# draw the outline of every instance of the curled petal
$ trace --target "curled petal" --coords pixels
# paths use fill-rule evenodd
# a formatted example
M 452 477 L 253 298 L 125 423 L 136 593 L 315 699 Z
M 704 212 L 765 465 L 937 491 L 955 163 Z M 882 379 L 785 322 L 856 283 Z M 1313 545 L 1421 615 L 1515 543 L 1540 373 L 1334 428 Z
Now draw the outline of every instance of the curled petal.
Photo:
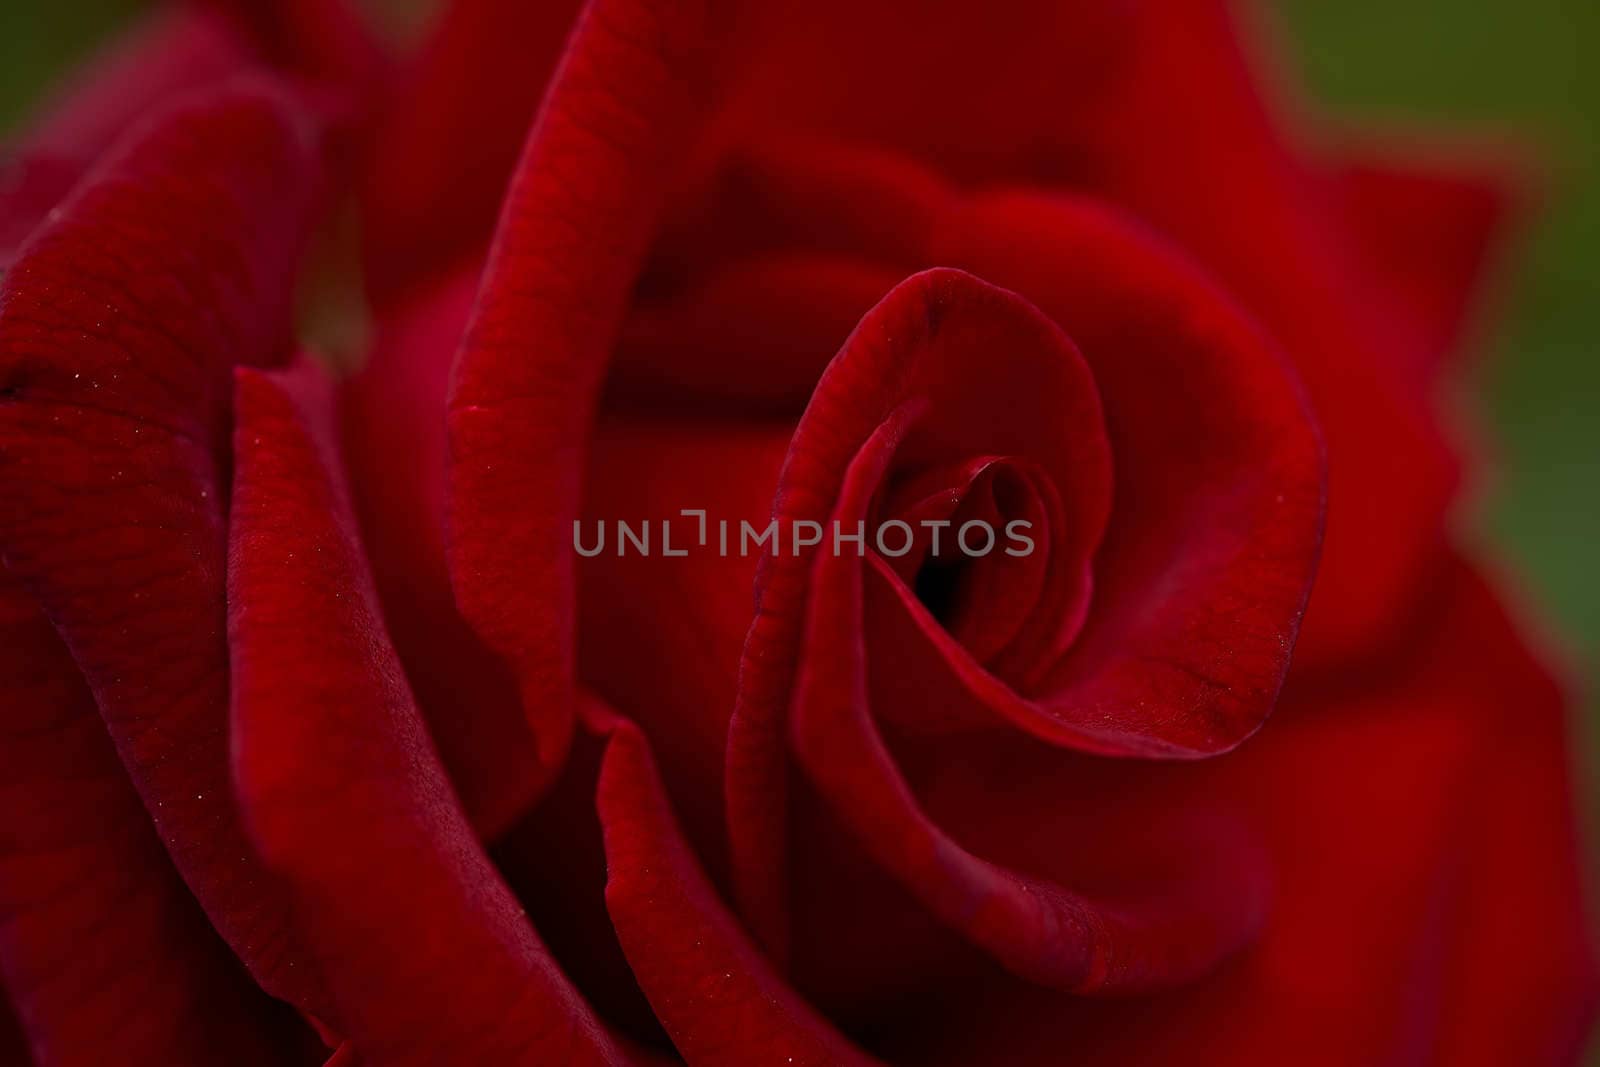
M 282 374 L 241 370 L 238 378 L 235 482 L 229 566 L 235 777 L 251 838 L 270 867 L 290 888 L 293 918 L 308 937 L 338 1008 L 337 1027 L 363 1059 L 385 1064 L 629 1062 L 556 967 L 473 835 L 428 738 L 383 625 L 333 450 L 331 388 L 310 365 Z
M 926 472 L 951 456 L 1016 455 L 1035 463 L 1063 501 L 1045 539 L 1051 568 L 1068 577 L 1058 591 L 1046 577 L 1032 613 L 1048 617 L 1047 640 L 1026 643 L 1034 662 L 976 661 L 956 619 L 936 619 L 929 593 L 882 557 L 768 555 L 758 576 L 758 613 L 747 642 L 729 743 L 728 806 L 736 888 L 752 922 L 781 951 L 784 925 L 782 735 L 790 715 L 802 762 L 848 821 L 883 848 L 897 837 L 934 844 L 872 732 L 872 715 L 912 734 L 1009 726 L 1058 745 L 1116 755 L 1200 756 L 1228 749 L 1258 727 L 1274 704 L 1314 570 L 1321 520 L 1321 451 L 1292 380 L 1259 334 L 1180 263 L 1099 210 L 1063 208 L 1030 271 L 1010 269 L 1006 280 L 1040 296 L 1054 323 L 1017 298 L 955 271 L 932 271 L 906 282 L 868 315 L 824 375 L 796 433 L 776 497 L 780 522 L 883 520 L 883 501 L 932 499 L 918 481 L 898 491 L 895 472 Z M 1190 975 L 1239 943 L 1254 923 L 1256 891 L 1245 884 L 1195 897 L 1224 904 L 1181 936 L 1168 929 L 1159 961 L 1129 962 L 1109 982 Z M 1104 979 L 1093 955 L 1065 958 L 1026 921 L 998 920 L 1007 932 L 977 930 L 977 937 L 1019 970 L 1057 984 L 1093 986 Z M 857 489 L 880 496 L 878 504 L 839 502 L 866 449 L 901 404 L 921 405 L 904 438 Z M 889 862 L 914 893 L 933 885 L 922 856 L 903 853 Z M 1009 270 L 960 236 L 987 230 L 952 227 L 952 258 Z M 954 896 L 927 901 L 958 926 L 973 906 Z M 1094 598 L 1084 618 L 1078 605 L 1092 558 Z M 855 758 L 834 761 L 826 753 L 847 739 Z M 1018 238 L 996 212 L 994 238 Z M 873 575 L 871 611 L 856 583 Z M 1008 586 L 997 578 L 983 592 L 998 597 Z M 1016 605 L 989 604 L 982 613 L 1015 611 Z M 1080 357 L 1055 322 L 1084 346 Z
M 872 1061 L 828 1024 L 778 975 L 717 895 L 675 823 L 645 738 L 636 727 L 592 703 L 585 711 L 586 726 L 608 738 L 600 776 L 598 801 L 605 838 L 608 871 L 606 902 L 629 961 L 655 1011 L 687 1062 L 696 1065 L 745 1064 L 754 1060 L 811 1065 L 864 1065 Z
M 1300 664 L 1340 664 L 1398 639 L 1395 628 L 1427 586 L 1459 475 L 1457 456 L 1405 370 L 1418 364 L 1419 335 L 1350 250 L 1341 214 L 1329 209 L 1317 171 L 1296 143 L 1305 136 L 1250 48 L 1254 27 L 1242 6 L 1207 0 L 1131 4 L 1133 41 L 1124 64 L 1086 115 L 1093 119 L 1057 148 L 1082 160 L 1080 184 L 1169 235 L 1241 299 L 1294 362 L 1329 445 L 1328 532 L 1313 605 L 1299 651 Z
M 228 428 L 233 363 L 268 364 L 287 352 L 293 268 L 312 215 L 320 175 L 316 131 L 297 100 L 269 83 L 248 81 L 176 105 L 144 123 L 107 157 L 29 243 L 0 288 L 0 547 L 13 574 L 51 619 L 82 670 L 120 755 L 169 853 L 214 925 L 268 990 L 303 1007 L 319 1000 L 314 973 L 287 938 L 280 903 L 251 860 L 228 785 L 227 672 L 224 587 Z
M 1088 1001 L 1017 983 L 951 988 L 890 1046 L 907 1062 L 1119 1065 L 1176 1062 L 1210 1065 L 1293 1062 L 1335 1067 L 1356 1063 L 1570 1064 L 1593 1019 L 1600 990 L 1569 776 L 1561 769 L 1572 723 L 1546 669 L 1529 652 L 1495 595 L 1470 564 L 1450 557 L 1411 624 L 1411 639 L 1390 659 L 1347 674 L 1337 686 L 1291 680 L 1273 726 L 1234 753 L 1203 763 L 1063 766 L 969 745 L 960 749 L 969 782 L 948 788 L 935 806 L 940 819 L 1003 827 L 1007 851 L 1035 851 L 1067 798 L 1106 819 L 1132 800 L 1158 811 L 1220 803 L 1253 830 L 1267 849 L 1274 874 L 1273 908 L 1257 944 L 1201 983 L 1147 997 Z M 951 767 L 948 747 L 931 768 Z
M 1301 661 L 1333 665 L 1380 647 L 1425 585 L 1459 475 L 1457 458 L 1415 381 L 1428 356 L 1427 326 L 1386 291 L 1387 277 L 1370 270 L 1319 167 L 1301 158 L 1293 124 L 1273 111 L 1226 4 L 1203 0 L 1093 6 L 1108 31 L 1076 38 L 1096 41 L 1095 63 L 1062 63 L 1078 8 L 1058 14 L 1020 9 L 993 23 L 996 36 L 1026 31 L 1025 44 L 994 65 L 1020 81 L 1039 80 L 996 105 L 990 93 L 1006 82 L 978 76 L 969 63 L 993 41 L 985 35 L 948 45 L 944 19 L 929 15 L 885 48 L 873 18 L 840 31 L 837 11 L 823 3 L 806 10 L 826 30 L 794 29 L 755 67 L 768 79 L 744 88 L 743 110 L 755 115 L 677 212 L 652 280 L 688 277 L 691 290 L 711 268 L 735 272 L 751 254 L 812 248 L 909 271 L 959 263 L 944 255 L 936 240 L 946 216 L 928 172 L 960 182 L 941 199 L 996 187 L 1091 193 L 1160 229 L 1238 297 L 1296 365 L 1330 445 L 1330 530 L 1316 611 L 1300 649 Z M 773 128 L 812 134 L 811 149 L 771 144 Z M 870 77 L 857 82 L 852 60 L 857 46 L 876 56 Z M 1036 45 L 1056 58 L 1045 75 L 1032 61 Z M 930 91 L 958 93 L 959 99 L 930 109 Z M 812 31 L 842 54 L 820 59 Z M 927 136 L 928 114 L 937 115 L 937 136 Z M 1051 100 L 1048 120 L 1033 109 Z M 1025 127 L 997 137 L 1015 119 Z
M 792 403 L 795 394 L 761 393 L 769 366 L 752 355 L 750 309 L 801 325 L 761 352 L 777 351 L 778 381 L 800 380 L 808 363 L 819 368 L 822 328 L 861 312 L 872 280 L 890 272 L 941 263 L 960 267 L 1021 293 L 1058 321 L 1084 352 L 1106 401 L 1117 474 L 1116 512 L 1095 577 L 1102 591 L 1084 624 L 1085 655 L 1059 659 L 1057 674 L 1025 679 L 1034 695 L 1072 689 L 1114 717 L 1141 685 L 1163 689 L 1168 706 L 1213 707 L 1218 720 L 1187 741 L 1170 735 L 1171 748 L 1199 754 L 1238 742 L 1269 708 L 1303 608 L 1304 580 L 1319 541 L 1321 458 L 1302 398 L 1281 357 L 1242 312 L 1183 256 L 1117 214 L 1083 199 L 1021 190 L 959 195 L 901 159 L 835 147 L 810 153 L 780 145 L 756 148 L 732 161 L 708 192 L 712 243 L 727 243 L 730 262 L 664 291 L 636 315 L 627 341 L 648 343 L 671 387 L 703 402 L 756 395 L 766 404 Z M 907 669 L 902 684 L 928 678 L 923 703 L 953 689 L 987 689 L 978 702 L 1021 713 L 1018 704 L 952 652 L 943 622 L 914 610 L 915 590 L 891 586 L 908 609 L 891 613 L 916 626 L 895 639 L 895 658 L 931 663 L 931 670 Z M 644 382 L 625 342 L 618 366 L 620 396 Z M 656 269 L 665 277 L 694 250 L 685 239 L 662 250 Z M 785 251 L 804 239 L 831 251 L 809 260 Z M 1093 687 L 1077 686 L 1098 659 Z M 1211 626 L 1215 612 L 1230 619 L 1223 631 Z M 1069 582 L 1051 596 L 1071 598 Z M 1148 611 L 1160 599 L 1172 610 Z M 1020 676 L 1014 661 L 1001 674 Z
M 512 665 L 538 746 L 539 783 L 552 781 L 565 757 L 573 729 L 574 566 L 569 537 L 578 508 L 582 455 L 608 351 L 664 195 L 663 181 L 686 152 L 699 118 L 699 81 L 710 67 L 701 53 L 707 16 L 701 4 L 634 0 L 600 0 L 585 11 L 535 124 L 505 205 L 478 306 L 457 360 L 448 411 L 450 567 L 463 617 Z
M 1261 725 L 1274 703 L 1296 640 L 1321 546 L 1325 477 L 1321 443 L 1297 382 L 1282 358 L 1251 321 L 1188 262 L 1120 217 L 1089 202 L 1024 194 L 996 194 L 971 201 L 962 220 L 946 227 L 945 257 L 1028 296 L 1079 345 L 1103 399 L 1116 474 L 1116 502 L 1095 567 L 1096 595 L 1078 643 L 1036 687 L 1038 703 L 1111 723 L 1130 713 L 1145 754 L 1201 756 L 1232 748 Z
M 838 816 L 860 836 L 870 853 L 941 917 L 1014 970 L 1042 983 L 1079 990 L 1147 985 L 1194 977 L 1244 941 L 1259 921 L 1261 893 L 1250 862 L 1221 864 L 1230 875 L 1211 887 L 1179 874 L 1188 892 L 1164 884 L 1155 902 L 1100 905 L 1065 889 L 997 868 L 963 851 L 922 815 L 872 723 L 873 711 L 904 686 L 901 661 L 881 655 L 877 671 L 866 666 L 875 635 L 864 628 L 862 574 L 869 567 L 889 568 L 880 556 L 866 562 L 847 553 L 817 552 L 809 566 L 776 553 L 766 559 L 758 619 L 750 638 L 733 743 L 748 752 L 772 706 L 763 703 L 764 682 L 793 692 L 788 729 L 799 761 Z M 826 375 L 796 436 L 778 494 L 779 517 L 803 518 L 818 501 L 836 500 L 831 520 L 848 527 L 872 513 L 871 501 L 894 465 L 919 470 L 918 458 L 978 439 L 1042 462 L 1073 507 L 1104 519 L 1109 506 L 1109 463 L 1094 390 L 1082 361 L 1054 327 L 1017 298 L 956 272 L 934 271 L 908 281 L 868 315 Z M 1118 720 L 1091 704 L 1082 720 L 1069 692 L 1017 714 L 1016 723 L 1090 750 L 1145 749 L 1177 726 L 1157 694 L 1143 702 L 1149 718 Z M 742 890 L 749 892 L 753 840 L 769 851 L 777 819 L 761 823 L 759 763 L 733 764 L 729 768 L 730 811 Z M 1014 386 L 1025 380 L 1041 406 L 991 407 L 983 392 L 985 376 Z M 850 420 L 883 418 L 835 484 L 833 453 L 862 437 Z M 948 715 L 950 702 L 931 693 L 928 700 L 903 700 L 898 719 Z M 783 650 L 797 598 L 807 619 L 792 653 Z M 1080 564 L 1099 538 L 1092 519 L 1076 552 Z M 886 670 L 892 675 L 871 700 L 866 678 Z M 1014 421 L 1000 428 L 991 417 L 1003 409 Z M 1051 547 L 1073 558 L 1071 537 Z M 897 396 L 903 406 L 878 415 Z
M 990 864 L 963 850 L 922 813 L 872 722 L 866 688 L 865 642 L 854 636 L 862 608 L 861 570 L 844 556 L 823 554 L 816 559 L 807 628 L 807 661 L 794 695 L 792 733 L 797 757 L 843 819 L 861 835 L 872 854 L 925 901 L 934 913 L 963 931 L 1016 972 L 1041 984 L 1081 991 L 1130 988 L 1186 980 L 1204 973 L 1222 956 L 1243 944 L 1259 925 L 1264 898 L 1257 865 L 1234 853 L 1215 865 L 1224 875 L 1203 880 L 1167 872 L 1155 900 L 1108 906 L 1050 884 Z M 888 463 L 903 429 L 892 416 L 851 463 L 835 516 L 846 522 L 864 511 L 868 494 Z

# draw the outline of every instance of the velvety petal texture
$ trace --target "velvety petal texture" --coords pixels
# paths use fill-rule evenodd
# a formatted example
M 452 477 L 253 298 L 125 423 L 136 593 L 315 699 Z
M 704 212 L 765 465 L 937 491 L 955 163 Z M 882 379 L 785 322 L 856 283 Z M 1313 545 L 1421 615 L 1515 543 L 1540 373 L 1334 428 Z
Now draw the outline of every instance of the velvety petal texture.
M 755 1049 L 779 1063 L 861 1065 L 873 1062 L 833 1029 L 782 980 L 716 894 L 676 825 L 645 740 L 639 730 L 594 701 L 583 711 L 584 726 L 608 739 L 599 777 L 597 801 L 604 830 L 608 871 L 606 903 L 632 968 L 673 1041 L 688 1063 L 713 1065 L 746 1063 Z
M 1329 445 L 1329 524 L 1326 550 L 1300 656 L 1302 663 L 1338 661 L 1380 647 L 1427 581 L 1458 479 L 1457 460 L 1426 401 L 1409 386 L 1402 369 L 1426 343 L 1414 323 L 1387 301 L 1381 279 L 1366 274 L 1337 213 L 1325 208 L 1319 174 L 1300 146 L 1312 135 L 1270 75 L 1246 50 L 1265 36 L 1251 12 L 1220 0 L 1167 0 L 1137 6 L 1128 60 L 1074 145 L 1084 186 L 1132 211 L 1180 242 L 1247 303 L 1289 354 L 1303 378 Z
M 528 3 L 512 0 L 447 0 L 429 23 L 425 40 L 399 71 L 391 101 L 377 127 L 363 202 L 369 286 L 375 298 L 386 302 L 464 256 L 475 256 L 491 234 L 520 152 L 580 5 L 574 0 Z
M 655 176 L 680 158 L 696 121 L 708 14 L 699 3 L 605 0 L 585 10 L 537 119 L 504 207 L 484 284 L 455 369 L 449 402 L 451 571 L 460 610 L 487 643 L 513 666 L 538 747 L 540 781 L 550 781 L 562 763 L 573 729 L 573 571 L 569 537 L 578 506 L 578 469 L 608 346 L 664 194 Z
M 25 1031 L 34 1064 L 49 1065 L 212 1063 L 272 1064 L 274 1049 L 292 1035 L 214 933 L 173 868 L 113 749 L 92 698 L 73 660 L 44 616 L 9 576 L 0 571 L 0 671 L 8 683 L 0 714 L 0 806 L 7 812 L 0 834 L 0 978 Z
M 332 389 L 316 369 L 305 365 L 284 373 L 240 371 L 237 381 L 236 463 L 229 557 L 229 638 L 233 676 L 232 716 L 235 776 L 250 837 L 270 868 L 288 884 L 294 923 L 305 932 L 337 1008 L 336 1029 L 363 1062 L 628 1063 L 554 965 L 477 842 L 439 763 L 384 629 L 374 587 L 360 548 L 333 442 Z
M 949 1011 L 949 1026 L 909 1026 L 889 1057 L 907 1062 L 1146 1063 L 1474 1064 L 1495 1062 L 1574 1063 L 1597 995 L 1595 954 L 1581 918 L 1587 892 L 1576 866 L 1566 758 L 1547 751 L 1540 775 L 1484 780 L 1509 752 L 1528 752 L 1571 726 L 1559 689 L 1523 643 L 1489 585 L 1460 560 L 1449 560 L 1416 618 L 1415 643 L 1337 687 L 1290 685 L 1272 728 L 1230 755 L 1200 764 L 1087 767 L 1001 750 L 964 749 L 965 765 L 934 801 L 947 821 L 1007 828 L 1018 848 L 1036 848 L 1043 827 L 1026 825 L 1044 803 L 1081 805 L 1112 821 L 1122 809 L 1159 810 L 1219 803 L 1255 829 L 1269 850 L 1275 877 L 1273 909 L 1257 944 L 1207 981 L 1154 997 L 1112 1001 L 1073 1001 L 1023 986 L 989 983 L 951 990 L 935 1014 Z M 1497 820 L 1514 812 L 1530 818 L 1523 835 L 1539 841 L 1491 878 L 1482 869 L 1506 858 Z M 1481 936 L 1489 914 L 1521 932 L 1515 942 Z
M 1012 667 L 1009 683 L 975 661 L 932 612 L 944 606 L 918 594 L 882 555 L 769 551 L 757 580 L 758 606 L 741 667 L 740 698 L 729 733 L 728 814 L 741 897 L 776 943 L 782 945 L 783 733 L 790 730 L 800 762 L 869 849 L 936 912 L 1030 978 L 1075 989 L 1166 980 L 1210 965 L 1251 930 L 1260 896 L 1247 861 L 1229 866 L 1239 884 L 1178 895 L 1200 909 L 1225 901 L 1222 911 L 1204 916 L 1108 915 L 1071 896 L 1025 884 L 952 849 L 911 802 L 871 721 L 875 712 L 903 731 L 936 733 L 1011 726 L 1057 744 L 1111 754 L 1198 754 L 1232 746 L 1265 716 L 1281 680 L 1314 564 L 1320 529 L 1320 459 L 1316 440 L 1279 365 L 1244 332 L 1241 346 L 1205 352 L 1178 334 L 1141 346 L 1125 324 L 1104 324 L 1107 344 L 1090 364 L 1038 310 L 965 274 L 936 270 L 907 281 L 867 315 L 823 377 L 791 444 L 774 505 L 781 536 L 796 522 L 826 520 L 845 528 L 882 522 L 896 480 L 966 453 L 1038 462 L 1034 492 L 1047 485 L 1080 526 L 1038 530 L 1049 562 L 1087 600 L 1088 570 L 1109 516 L 1114 445 L 1105 423 L 1137 422 L 1139 410 L 1118 392 L 1097 390 L 1091 365 L 1118 365 L 1129 384 L 1150 378 L 1134 369 L 1142 353 L 1200 365 L 1207 359 L 1259 360 L 1257 374 L 1278 376 L 1282 419 L 1258 424 L 1284 462 L 1276 480 L 1224 488 L 1195 479 L 1196 491 L 1240 504 L 1259 493 L 1260 524 L 1286 538 L 1282 552 L 1264 551 L 1262 534 L 1242 538 L 1233 550 L 1261 584 L 1178 570 L 1130 536 L 1119 545 L 1139 564 L 1096 568 L 1093 606 L 1078 607 L 1047 578 L 1032 609 L 1047 631 Z M 1190 617 L 1229 650 L 1224 660 L 1182 663 L 1165 676 L 1160 641 L 1192 651 L 1206 647 L 1192 636 L 1164 639 L 1161 631 Z M 1160 530 L 1160 481 L 1140 490 L 1138 454 L 1160 441 L 1130 433 L 1124 492 L 1148 513 L 1143 529 Z M 1225 568 L 1229 545 L 1183 542 L 1180 557 Z M 1163 573 L 1161 600 L 1139 608 L 1140 567 Z M 877 580 L 886 604 L 867 627 L 863 572 Z M 1110 658 L 1097 647 L 1102 626 L 1117 632 Z M 1085 306 L 1116 312 L 1103 294 L 1085 294 Z M 997 608 L 981 600 L 951 608 L 995 615 Z M 986 574 L 974 597 L 992 597 L 997 580 Z M 1241 600 L 1266 613 L 1254 622 L 1239 614 Z M 1159 286 L 1149 286 L 1143 307 L 1159 306 Z M 1223 588 L 1222 615 L 1206 601 Z M 1086 255 L 1105 272 L 1112 258 Z M 1238 537 L 1242 516 L 1223 522 Z M 1218 318 L 1202 337 L 1222 336 Z M 1192 517 L 1183 534 L 1201 534 Z
M 373 347 L 362 370 L 341 387 L 341 434 L 351 468 L 354 499 L 389 627 L 419 705 L 470 817 L 484 837 L 495 838 L 526 812 L 539 785 L 538 756 L 511 671 L 485 647 L 460 616 L 451 591 L 445 556 L 446 431 L 445 402 L 450 365 L 477 291 L 478 271 L 465 270 L 390 311 L 379 320 Z
M 1475 339 L 1527 186 L 1515 155 L 1331 136 L 1267 69 L 1247 5 L 1210 0 L 926 4 L 925 0 L 442 0 L 414 24 L 353 0 L 198 0 L 157 9 L 84 69 L 11 147 L 0 170 L 0 744 L 0 1064 L 399 1067 L 468 1064 L 1269 1064 L 1571 1067 L 1600 1005 L 1568 690 L 1448 520 L 1464 458 L 1436 409 Z
M 319 180 L 317 127 L 294 96 L 270 83 L 249 82 L 175 104 L 133 130 L 32 238 L 6 274 L 0 294 L 0 549 L 13 576 L 50 619 L 81 669 L 124 764 L 176 866 L 224 937 L 270 990 L 304 1005 L 317 999 L 315 983 L 242 837 L 228 780 L 226 711 L 228 684 L 223 588 L 232 364 L 273 362 L 287 354 L 292 272 L 313 213 Z
M 1220 0 L 1155 0 L 1070 6 L 1017 3 L 978 21 L 958 5 L 932 14 L 917 5 L 890 4 L 863 18 L 854 3 L 777 4 L 750 22 L 745 55 L 714 134 L 696 160 L 701 177 L 737 162 L 739 153 L 777 135 L 866 146 L 919 164 L 967 189 L 996 185 L 1093 192 L 1171 237 L 1246 303 L 1294 361 L 1332 448 L 1331 495 L 1348 497 L 1331 520 L 1321 610 L 1312 618 L 1301 657 L 1333 662 L 1381 645 L 1393 620 L 1423 585 L 1458 480 L 1457 460 L 1428 403 L 1412 387 L 1404 368 L 1427 362 L 1440 336 L 1409 298 L 1394 300 L 1382 272 L 1371 269 L 1362 233 L 1330 199 L 1323 166 L 1304 149 L 1316 129 L 1258 56 L 1263 36 L 1249 6 Z M 900 213 L 869 214 L 876 200 L 856 202 L 862 226 L 884 233 Z M 797 246 L 823 240 L 801 231 Z

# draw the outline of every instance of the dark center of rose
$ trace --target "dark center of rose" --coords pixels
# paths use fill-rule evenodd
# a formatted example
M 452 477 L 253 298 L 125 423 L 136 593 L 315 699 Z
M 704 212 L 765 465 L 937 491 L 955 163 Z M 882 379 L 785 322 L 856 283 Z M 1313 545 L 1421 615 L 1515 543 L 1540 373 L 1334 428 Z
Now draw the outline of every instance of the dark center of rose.
M 1076 622 L 1062 613 L 1076 614 L 1078 597 L 1061 585 L 1062 546 L 1058 544 L 1062 503 L 1043 471 L 1025 459 L 989 455 L 921 470 L 893 480 L 879 499 L 878 522 L 897 520 L 911 527 L 910 550 L 899 556 L 885 555 L 887 563 L 934 620 L 988 670 L 1018 689 L 1028 688 L 1059 656 Z

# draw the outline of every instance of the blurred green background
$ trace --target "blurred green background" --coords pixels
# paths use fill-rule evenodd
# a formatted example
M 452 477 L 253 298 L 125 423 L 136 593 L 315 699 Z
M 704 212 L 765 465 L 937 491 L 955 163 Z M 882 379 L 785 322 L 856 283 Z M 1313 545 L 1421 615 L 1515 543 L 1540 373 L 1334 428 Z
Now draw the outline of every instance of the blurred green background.
M 1478 511 L 1466 517 L 1474 534 L 1498 547 L 1537 605 L 1553 615 L 1577 665 L 1585 671 L 1585 748 L 1590 840 L 1600 846 L 1600 551 L 1600 4 L 1593 0 L 1279 0 L 1284 28 L 1310 96 L 1343 120 L 1386 125 L 1424 124 L 1507 130 L 1539 151 L 1549 183 L 1544 211 L 1521 253 L 1504 318 L 1481 355 L 1474 402 L 1493 432 L 1497 470 Z M 1600 1067 L 1600 1035 L 1595 1035 L 1586 1062 Z
M 1491 483 L 1477 513 L 1466 516 L 1474 533 L 1501 547 L 1537 604 L 1554 615 L 1574 657 L 1588 672 L 1589 765 L 1600 770 L 1600 655 L 1600 358 L 1600 2 L 1576 0 L 1283 0 L 1283 21 L 1309 95 L 1342 121 L 1386 127 L 1500 131 L 1535 149 L 1549 183 L 1542 212 L 1516 263 L 1509 303 L 1479 362 L 1474 403 L 1493 431 Z
M 1505 316 L 1480 360 L 1475 404 L 1495 433 L 1495 474 L 1481 506 L 1466 518 L 1472 533 L 1500 547 L 1534 602 L 1553 616 L 1575 659 L 1589 674 L 1588 765 L 1600 769 L 1600 569 L 1594 558 L 1600 551 L 1600 3 L 1595 0 L 1279 0 L 1273 7 L 1310 97 L 1343 122 L 1402 129 L 1424 126 L 1508 133 L 1540 150 L 1550 182 L 1544 214 L 1524 247 Z M 24 0 L 0 3 L 0 134 L 11 128 L 44 86 L 141 5 L 137 0 Z M 1589 771 L 1590 797 L 1600 797 L 1600 775 Z M 1600 1067 L 1600 1047 L 1590 1059 Z

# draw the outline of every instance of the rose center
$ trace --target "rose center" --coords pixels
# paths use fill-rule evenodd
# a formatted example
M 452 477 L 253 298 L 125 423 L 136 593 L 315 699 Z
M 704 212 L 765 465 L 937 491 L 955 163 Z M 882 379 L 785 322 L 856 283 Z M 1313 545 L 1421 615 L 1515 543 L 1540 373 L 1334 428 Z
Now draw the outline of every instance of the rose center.
M 880 521 L 897 521 L 910 528 L 910 549 L 900 556 L 885 556 L 893 571 L 915 594 L 923 609 L 983 666 L 1018 689 L 1026 688 L 1054 662 L 1076 631 L 1087 590 L 1066 588 L 1060 577 L 1068 568 L 1060 538 L 1062 505 L 1054 485 L 1038 465 L 1017 457 L 984 456 L 924 471 L 893 483 L 881 502 Z

